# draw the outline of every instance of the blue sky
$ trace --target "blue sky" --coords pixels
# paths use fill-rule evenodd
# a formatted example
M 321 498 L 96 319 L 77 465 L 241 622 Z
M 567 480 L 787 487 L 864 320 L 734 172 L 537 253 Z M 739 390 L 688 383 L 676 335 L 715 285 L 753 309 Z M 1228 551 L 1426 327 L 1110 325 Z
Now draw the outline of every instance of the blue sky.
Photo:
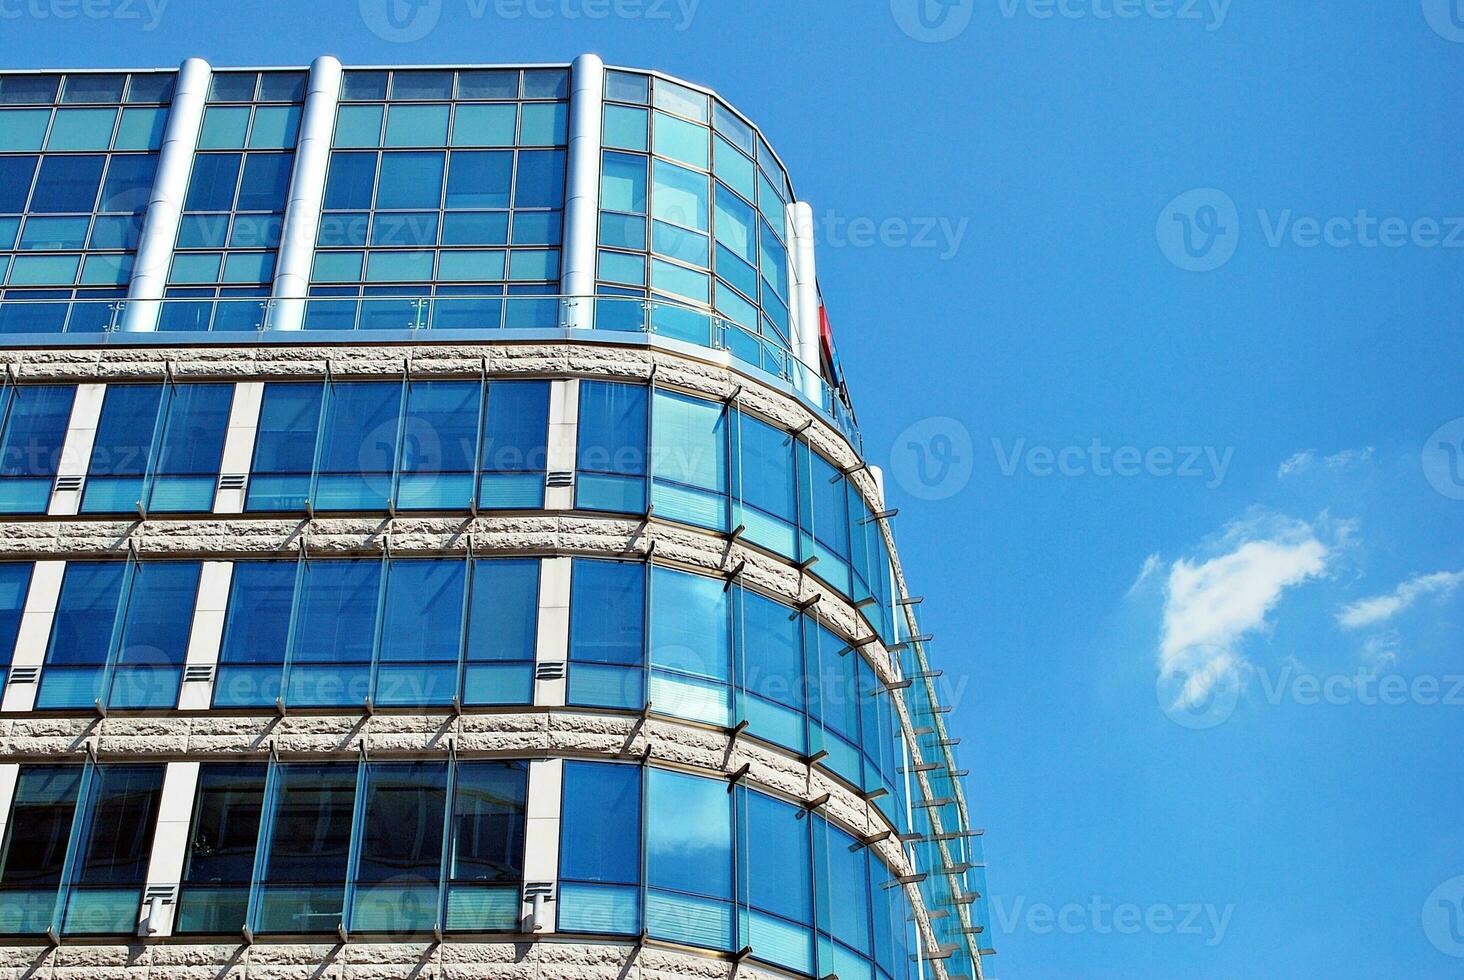
M 0 18 L 10 66 L 172 64 L 197 53 L 218 65 L 300 63 L 327 51 L 349 63 L 559 61 L 592 49 L 613 63 L 653 66 L 716 87 L 762 125 L 821 221 L 820 276 L 872 458 L 886 466 L 903 554 L 952 687 L 976 820 L 987 829 L 997 977 L 1445 977 L 1461 973 L 1464 926 L 1448 920 L 1449 903 L 1464 899 L 1463 692 L 1451 678 L 1464 673 L 1464 486 L 1449 454 L 1464 442 L 1459 289 L 1464 263 L 1463 13 L 1446 0 L 1267 3 L 1239 0 L 931 0 L 922 20 L 913 0 L 767 2 L 711 0 L 436 0 L 436 26 L 415 42 L 392 42 L 377 0 L 319 0 L 301 24 L 272 2 L 6 0 Z

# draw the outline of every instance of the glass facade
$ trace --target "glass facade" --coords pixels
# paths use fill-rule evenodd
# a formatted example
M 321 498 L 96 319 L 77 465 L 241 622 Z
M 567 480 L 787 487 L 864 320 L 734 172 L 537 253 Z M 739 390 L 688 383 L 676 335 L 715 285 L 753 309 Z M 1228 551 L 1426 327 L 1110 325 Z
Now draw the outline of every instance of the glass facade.
M 103 301 L 124 299 L 154 181 L 174 81 L 171 73 L 62 74 L 0 77 L 0 284 L 0 334 L 103 330 L 115 324 L 116 305 Z M 72 307 L 71 299 L 98 301 Z
M 555 296 L 559 291 L 568 126 L 568 71 L 546 70 L 352 71 L 345 73 L 325 193 L 306 328 L 323 329 L 495 328 L 556 323 L 556 304 L 518 299 L 505 305 L 503 297 Z
M 802 322 L 818 286 L 793 272 L 795 195 L 763 134 L 712 93 L 651 72 L 608 69 L 601 93 L 585 86 L 566 66 L 344 69 L 338 90 L 302 69 L 0 74 L 0 336 L 64 354 L 15 361 L 0 382 L 0 512 L 19 529 L 0 571 L 0 689 L 9 717 L 41 714 L 45 726 L 91 725 L 66 755 L 0 766 L 0 936 L 245 942 L 528 941 L 715 952 L 800 978 L 977 980 L 985 944 L 984 866 L 916 609 L 901 583 L 892 536 L 822 324 Z M 183 719 L 189 738 L 119 754 L 116 730 L 161 734 Z M 768 759 L 807 773 L 809 800 L 768 773 Z M 593 116 L 575 116 L 573 98 L 604 96 Z M 697 754 L 721 744 L 721 764 Z
M 549 383 L 416 380 L 405 377 L 395 382 L 343 381 L 270 383 L 265 388 L 247 505 L 249 511 L 379 511 L 389 507 L 402 510 L 535 509 L 543 506 L 547 449 Z

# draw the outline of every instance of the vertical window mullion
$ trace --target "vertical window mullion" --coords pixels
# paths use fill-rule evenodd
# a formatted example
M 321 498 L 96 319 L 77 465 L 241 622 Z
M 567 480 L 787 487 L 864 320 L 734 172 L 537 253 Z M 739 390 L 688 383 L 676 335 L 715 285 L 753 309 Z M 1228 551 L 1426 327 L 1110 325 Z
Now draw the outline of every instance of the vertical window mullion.
M 277 810 L 279 793 L 279 762 L 276 754 L 272 749 L 267 763 L 260 817 L 260 823 L 256 839 L 255 852 L 246 911 L 246 942 L 259 927 L 258 919 L 261 912 L 261 897 L 263 876 L 272 843 L 274 817 Z
M 440 940 L 447 927 L 447 906 L 449 891 L 449 880 L 452 868 L 452 858 L 455 848 L 453 819 L 457 785 L 457 755 L 455 743 L 449 745 L 446 791 L 444 797 L 443 832 L 442 853 L 440 863 L 435 931 L 436 937 Z
M 356 887 L 363 841 L 365 803 L 369 793 L 369 766 L 363 740 L 357 763 L 357 775 L 354 789 L 351 837 L 345 871 L 344 891 L 342 900 L 340 924 L 340 934 L 343 941 L 350 933 Z
M 478 417 L 475 435 L 475 443 L 472 467 L 473 477 L 473 485 L 469 502 L 471 510 L 476 514 L 477 509 L 481 504 L 481 492 L 484 473 L 483 458 L 483 451 L 488 420 L 490 389 L 486 373 L 487 361 L 486 356 L 482 362 L 480 373 L 480 387 L 478 403 Z
M 162 444 L 167 431 L 172 402 L 175 391 L 175 385 L 169 368 L 161 386 L 148 455 L 137 504 L 141 514 L 144 518 L 150 507 L 152 490 Z
M 322 382 L 322 388 L 317 419 L 317 424 L 309 484 L 306 501 L 307 512 L 313 513 L 315 499 L 317 498 L 319 474 L 325 438 L 326 423 L 333 398 L 334 384 L 330 369 L 329 360 L 327 363 L 326 376 Z
M 57 895 L 48 932 L 53 942 L 58 944 L 64 928 L 64 920 L 79 856 L 79 847 L 87 823 L 93 790 L 96 780 L 96 763 L 90 755 L 83 763 L 81 778 L 79 782 L 66 853 L 59 882 Z
M 388 592 L 393 561 L 390 555 L 388 539 L 383 539 L 383 549 L 380 561 L 380 569 L 377 586 L 377 597 L 372 639 L 371 660 L 368 670 L 368 692 L 366 696 L 366 707 L 368 712 L 375 701 L 377 693 L 376 687 L 380 663 L 381 651 L 388 600 Z
M 136 551 L 129 549 L 119 587 L 119 594 L 101 678 L 96 689 L 97 693 L 96 707 L 100 713 L 110 700 L 111 688 L 115 674 L 121 641 L 123 636 L 136 575 L 137 562 Z
M 473 606 L 476 562 L 471 545 L 471 538 L 464 560 L 465 564 L 462 608 L 459 623 L 458 656 L 454 691 L 452 703 L 459 711 L 465 698 L 465 683 L 471 613 Z
M 275 706 L 282 712 L 290 700 L 290 683 L 295 641 L 303 593 L 306 582 L 308 557 L 303 537 L 297 556 L 294 583 L 283 658 L 280 693 Z
M 393 454 L 393 470 L 387 504 L 388 512 L 394 513 L 400 490 L 400 481 L 403 458 L 406 451 L 405 431 L 408 408 L 408 394 L 411 384 L 409 362 L 404 364 L 403 374 L 399 394 L 398 412 L 395 439 L 395 450 Z M 422 307 L 418 304 L 419 314 Z

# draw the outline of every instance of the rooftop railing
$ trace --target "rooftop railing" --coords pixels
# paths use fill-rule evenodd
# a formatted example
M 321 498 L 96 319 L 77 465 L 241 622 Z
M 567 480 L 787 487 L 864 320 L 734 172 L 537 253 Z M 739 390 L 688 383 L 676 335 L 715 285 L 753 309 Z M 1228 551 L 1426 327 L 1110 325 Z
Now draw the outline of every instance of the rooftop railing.
M 380 340 L 417 339 L 429 334 L 475 334 L 571 331 L 632 333 L 670 339 L 729 354 L 737 361 L 787 383 L 862 452 L 862 441 L 851 410 L 815 368 L 800 361 L 780 342 L 711 312 L 672 301 L 634 297 L 530 295 L 401 295 L 315 296 L 303 299 L 248 296 L 203 297 L 191 296 L 156 299 L 73 299 L 68 296 L 0 299 L 0 344 L 26 342 L 59 335 L 74 343 L 135 343 L 147 337 L 186 339 L 206 335 L 212 340 L 276 341 L 306 334 L 369 334 Z

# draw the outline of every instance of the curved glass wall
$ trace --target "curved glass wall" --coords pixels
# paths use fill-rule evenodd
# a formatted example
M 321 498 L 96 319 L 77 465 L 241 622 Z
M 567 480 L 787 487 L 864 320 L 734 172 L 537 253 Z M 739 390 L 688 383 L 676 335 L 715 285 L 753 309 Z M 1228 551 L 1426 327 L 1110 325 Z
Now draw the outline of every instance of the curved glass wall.
M 914 975 L 913 917 L 907 896 L 874 850 L 806 807 L 725 781 L 655 767 L 571 761 L 565 763 L 561 836 L 559 926 L 562 932 L 635 936 L 644 933 L 655 939 L 744 955 L 800 974 L 849 978 L 906 978 Z
M 626 71 L 606 73 L 597 278 L 602 295 L 672 298 L 713 310 L 752 335 L 731 334 L 728 338 L 745 341 L 739 355 L 757 365 L 763 357 L 753 337 L 762 336 L 785 350 L 790 348 L 792 291 L 789 261 L 787 206 L 792 198 L 786 175 L 769 147 L 744 120 L 716 98 L 664 78 Z M 625 309 L 601 306 L 598 326 L 613 329 Z M 654 312 L 674 334 L 680 316 L 674 308 Z M 702 342 L 690 323 L 692 342 Z
M 583 381 L 580 385 L 577 505 L 580 509 L 643 514 L 649 505 L 657 517 L 719 532 L 736 532 L 739 538 L 803 565 L 834 589 L 855 601 L 888 644 L 895 642 L 889 551 L 875 516 L 848 474 L 816 452 L 806 441 L 739 408 L 670 390 L 617 382 Z

